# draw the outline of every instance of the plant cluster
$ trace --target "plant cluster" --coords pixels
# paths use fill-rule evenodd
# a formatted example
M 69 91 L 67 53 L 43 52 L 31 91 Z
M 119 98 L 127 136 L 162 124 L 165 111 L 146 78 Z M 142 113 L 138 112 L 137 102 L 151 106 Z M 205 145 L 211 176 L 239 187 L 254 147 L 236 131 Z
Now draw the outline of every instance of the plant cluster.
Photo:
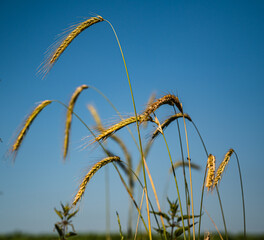
M 131 83 L 124 55 L 119 40 L 112 24 L 107 20 L 100 16 L 95 16 L 77 25 L 62 41 L 42 66 L 41 70 L 44 78 L 64 51 L 70 44 L 82 31 L 95 24 L 102 22 L 107 22 L 113 30 L 121 53 L 127 77 L 134 109 L 134 115 L 127 118 L 123 118 L 116 108 L 104 94 L 92 86 L 84 85 L 77 87 L 72 96 L 68 105 L 56 100 L 46 100 L 40 103 L 31 113 L 26 120 L 10 151 L 16 156 L 16 155 L 26 134 L 34 120 L 42 110 L 54 102 L 59 103 L 67 109 L 63 149 L 63 157 L 66 159 L 68 152 L 72 118 L 74 115 L 83 124 L 94 138 L 94 143 L 98 143 L 101 148 L 105 153 L 106 157 L 95 164 L 85 176 L 79 187 L 78 191 L 70 205 L 62 205 L 62 211 L 54 210 L 62 221 L 55 224 L 55 228 L 59 235 L 60 239 L 65 239 L 76 234 L 70 219 L 77 214 L 78 210 L 69 213 L 80 201 L 90 180 L 96 173 L 100 169 L 109 164 L 112 164 L 119 176 L 121 181 L 138 213 L 138 220 L 134 238 L 137 237 L 138 224 L 140 220 L 148 235 L 149 239 L 152 239 L 152 228 L 150 220 L 150 212 L 154 215 L 157 226 L 155 229 L 163 239 L 175 239 L 182 235 L 184 239 L 196 238 L 195 226 L 198 222 L 195 222 L 195 218 L 199 218 L 198 232 L 198 239 L 200 239 L 200 231 L 202 215 L 204 187 L 212 191 L 216 189 L 218 195 L 221 212 L 225 229 L 225 236 L 228 240 L 228 235 L 220 197 L 218 189 L 218 185 L 224 171 L 233 153 L 235 154 L 237 160 L 240 177 L 243 203 L 244 225 L 244 237 L 246 237 L 245 214 L 242 181 L 238 158 L 234 150 L 230 148 L 215 174 L 215 157 L 208 153 L 203 140 L 198 130 L 191 117 L 185 112 L 182 104 L 178 97 L 172 94 L 168 94 L 159 98 L 151 97 L 147 106 L 141 113 L 137 112 Z M 168 198 L 169 210 L 168 214 L 161 210 L 153 179 L 149 170 L 146 160 L 149 150 L 158 135 L 162 136 L 166 146 L 177 193 L 176 202 L 171 202 Z M 88 107 L 95 120 L 97 127 L 95 133 L 74 111 L 74 107 L 80 94 L 87 88 L 92 88 L 101 94 L 110 104 L 116 111 L 120 117 L 120 122 L 109 127 L 105 127 L 101 122 L 99 115 L 93 106 Z M 191 161 L 188 136 L 187 132 L 186 121 L 190 122 L 197 132 L 201 140 L 208 160 L 204 163 L 205 169 L 204 177 L 201 196 L 200 211 L 198 215 L 194 215 L 192 177 L 192 168 L 196 166 Z M 176 165 L 171 156 L 170 149 L 165 136 L 165 131 L 172 123 L 176 123 L 178 131 L 181 150 L 181 161 L 180 165 L 182 168 L 184 181 L 186 214 L 183 214 L 183 198 L 180 194 L 177 177 L 175 171 Z M 127 145 L 115 134 L 123 128 L 127 128 L 137 147 L 141 157 L 138 167 L 134 170 L 132 166 L 132 160 Z M 144 148 L 142 143 L 140 126 L 149 123 L 153 124 L 156 128 L 151 138 Z M 126 159 L 123 162 L 118 155 L 113 154 L 111 150 L 107 149 L 105 143 L 108 138 L 118 143 L 123 152 Z M 158 108 L 168 106 L 172 108 L 173 114 L 164 121 L 160 123 L 157 113 Z M 134 198 L 134 187 L 136 181 L 142 189 L 142 200 L 139 205 Z M 146 183 L 148 176 L 158 210 L 155 212 L 151 199 L 149 199 L 149 188 Z M 183 150 L 183 138 L 180 131 L 179 120 L 183 121 L 186 146 L 186 151 Z M 147 222 L 142 215 L 142 206 L 144 198 L 147 210 Z M 128 126 L 135 124 L 137 128 L 137 140 Z M 128 184 L 127 184 L 119 169 L 123 169 L 128 178 Z M 187 180 L 185 169 L 186 164 L 188 166 L 189 176 L 188 182 Z M 122 239 L 121 224 L 117 214 L 121 237 Z M 130 238 L 133 230 L 129 227 L 129 232 L 128 237 Z M 139 172 L 143 172 L 143 181 L 139 177 Z M 73 231 L 68 233 L 68 226 L 72 227 Z M 187 163 L 185 160 L 184 154 L 187 154 Z

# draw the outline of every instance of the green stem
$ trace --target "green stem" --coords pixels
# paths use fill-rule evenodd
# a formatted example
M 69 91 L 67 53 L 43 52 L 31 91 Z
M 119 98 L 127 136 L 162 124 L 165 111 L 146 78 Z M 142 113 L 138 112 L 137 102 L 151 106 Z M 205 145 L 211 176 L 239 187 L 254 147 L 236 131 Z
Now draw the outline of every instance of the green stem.
M 138 136 L 140 148 L 140 151 L 142 163 L 142 167 L 143 171 L 144 181 L 146 192 L 146 197 L 148 197 L 148 193 L 147 186 L 145 169 L 144 164 L 144 157 L 142 145 L 140 133 L 139 126 L 138 117 L 136 109 L 135 99 L 134 99 L 132 87 L 126 63 L 122 49 L 122 48 L 115 30 L 111 23 L 107 20 L 105 20 L 111 27 L 113 31 L 117 41 L 122 57 L 126 73 L 130 90 L 132 100 L 133 104 L 134 112 L 136 119 L 136 121 Z M 150 240 L 152 239 L 151 230 L 151 226 L 150 221 L 149 210 L 148 213 L 149 231 L 149 236 Z
M 243 213 L 244 229 L 244 239 L 247 239 L 246 234 L 246 222 L 245 211 L 245 207 L 244 194 L 243 189 L 242 176 L 240 166 L 238 157 L 236 152 L 234 151 L 236 158 L 239 172 L 240 180 L 241 191 L 242 197 Z
M 201 219 L 202 211 L 203 201 L 204 191 L 206 175 L 207 165 L 206 167 L 204 177 L 202 190 L 200 206 L 200 213 L 199 222 L 198 235 L 198 239 L 200 239 L 200 235 Z M 224 214 L 221 201 L 220 195 L 218 191 L 218 188 L 215 189 L 217 189 L 217 193 L 220 206 L 225 230 L 226 238 L 227 240 L 228 238 L 227 233 L 227 229 L 226 227 Z M 201 141 L 203 145 L 203 147 L 205 151 L 207 158 L 207 160 L 209 155 L 204 142 L 198 129 L 193 121 L 192 120 L 193 125 L 196 130 L 197 134 L 198 134 Z
M 195 240 L 195 229 L 194 214 L 194 210 L 193 195 L 192 180 L 191 169 L 191 165 L 190 160 L 191 162 L 189 147 L 187 131 L 187 129 L 184 115 L 183 117 L 184 125 L 185 129 L 186 141 L 188 157 L 189 169 L 190 184 L 191 196 L 191 200 L 192 212 L 193 228 L 193 239 Z
M 188 208 L 189 204 L 189 191 L 187 182 L 186 177 L 185 169 L 184 164 L 184 160 L 183 149 L 181 135 L 179 124 L 179 123 L 178 119 L 176 119 L 179 136 L 179 137 L 181 152 L 183 167 L 183 171 L 185 186 L 185 193 L 186 203 L 186 207 L 187 215 L 190 216 Z M 190 226 L 189 217 L 188 220 L 188 239 L 190 240 Z M 175 114 L 177 113 L 175 106 L 173 106 Z
M 106 211 L 106 239 L 109 240 L 111 239 L 110 234 L 110 199 L 109 182 L 109 171 L 108 166 L 106 166 L 105 171 L 105 191 L 106 199 L 105 203 Z
M 180 195 L 178 185 L 176 176 L 175 171 L 173 165 L 173 163 L 170 151 L 168 145 L 167 141 L 163 132 L 162 130 L 162 133 L 166 146 L 169 156 L 171 164 L 172 170 L 174 177 L 176 187 L 179 203 L 181 215 L 182 222 L 183 228 L 184 239 L 186 240 L 185 228 L 184 224 L 183 213 L 182 208 Z
M 226 222 L 225 221 L 223 209 L 221 200 L 219 190 L 217 186 L 215 186 L 216 188 L 217 193 L 219 201 L 220 209 L 221 209 L 221 213 L 223 217 L 223 220 L 225 231 L 226 240 L 228 240 L 228 235 L 226 226 Z

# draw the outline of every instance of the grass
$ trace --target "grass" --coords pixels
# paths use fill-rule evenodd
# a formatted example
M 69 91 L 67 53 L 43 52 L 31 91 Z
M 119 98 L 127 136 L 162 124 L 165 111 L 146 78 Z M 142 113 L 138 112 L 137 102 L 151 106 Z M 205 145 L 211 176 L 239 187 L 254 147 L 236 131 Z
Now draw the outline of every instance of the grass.
M 83 85 L 76 88 L 68 105 L 56 100 L 45 100 L 34 109 L 27 119 L 11 148 L 11 152 L 15 157 L 30 126 L 44 108 L 52 102 L 58 103 L 67 109 L 63 150 L 63 158 L 67 159 L 71 125 L 73 116 L 77 117 L 86 128 L 93 138 L 93 143 L 98 144 L 105 154 L 105 158 L 94 165 L 84 178 L 74 199 L 69 209 L 73 208 L 81 201 L 90 180 L 100 168 L 102 168 L 109 164 L 113 166 L 117 173 L 132 202 L 138 213 L 138 219 L 144 226 L 145 233 L 148 239 L 155 239 L 157 233 L 161 239 L 173 239 L 177 238 L 190 239 L 201 239 L 200 229 L 202 220 L 203 198 L 205 187 L 212 191 L 216 188 L 217 193 L 225 230 L 225 239 L 233 239 L 228 233 L 218 187 L 219 180 L 222 178 L 222 174 L 230 159 L 234 151 L 231 147 L 215 174 L 215 159 L 213 155 L 208 153 L 201 135 L 193 121 L 190 115 L 184 112 L 184 108 L 179 98 L 172 94 L 167 94 L 159 98 L 153 98 L 142 112 L 138 113 L 134 96 L 131 82 L 123 51 L 116 32 L 112 24 L 107 20 L 100 16 L 95 16 L 79 24 L 57 45 L 43 65 L 42 72 L 44 78 L 64 51 L 70 44 L 82 31 L 95 24 L 101 22 L 105 22 L 109 24 L 116 38 L 120 51 L 126 73 L 131 96 L 131 100 L 134 110 L 134 115 L 127 118 L 123 118 L 108 98 L 96 88 L 92 88 L 100 93 L 116 111 L 121 118 L 119 122 L 109 127 L 103 126 L 101 120 L 94 107 L 89 106 L 89 110 L 93 116 L 97 125 L 96 131 L 92 130 L 78 115 L 73 109 L 80 93 L 91 86 Z M 147 154 L 150 148 L 155 141 L 158 135 L 162 135 L 166 148 L 163 158 L 169 158 L 174 179 L 177 195 L 173 201 L 169 201 L 170 205 L 169 215 L 160 207 L 159 200 L 154 182 L 148 167 L 146 160 Z M 192 184 L 192 167 L 189 143 L 190 140 L 187 133 L 187 129 L 186 120 L 192 123 L 200 138 L 204 148 L 207 158 L 201 165 L 205 167 L 205 172 L 202 189 L 199 214 L 194 212 L 194 205 L 193 194 L 197 193 L 197 189 L 194 190 Z M 166 130 L 176 121 L 177 125 L 178 135 L 181 147 L 180 151 L 181 155 L 182 164 L 176 166 L 181 166 L 184 180 L 185 195 L 181 196 L 177 179 L 182 176 L 176 175 L 174 167 L 175 163 L 172 158 L 171 151 L 172 146 L 169 146 L 166 137 Z M 134 171 L 132 162 L 133 162 L 128 150 L 130 146 L 115 134 L 124 129 L 128 129 L 138 149 L 141 158 L 138 167 Z M 151 124 L 156 128 L 148 144 L 143 149 L 142 138 L 145 129 L 139 127 L 145 124 Z M 106 140 L 113 140 L 119 145 L 121 150 L 125 153 L 125 159 L 121 159 L 117 154 L 113 154 L 111 149 L 107 149 Z M 128 227 L 129 231 L 127 236 L 121 232 L 122 226 L 118 217 L 120 232 L 119 239 L 124 237 L 130 239 L 141 239 L 141 234 L 136 229 L 132 230 L 132 226 Z M 238 157 L 235 153 L 239 170 L 243 205 L 244 234 L 243 237 L 246 238 L 246 228 L 245 207 L 243 191 L 242 178 Z M 175 112 L 162 123 L 160 123 L 160 116 L 158 108 L 166 108 Z M 135 182 L 142 192 L 142 198 L 141 205 L 137 203 L 134 196 L 134 192 Z M 155 196 L 154 200 L 149 198 L 149 193 L 150 189 L 147 183 L 147 177 L 150 181 L 152 190 Z M 185 169 L 184 155 L 187 156 L 189 179 L 187 180 Z M 59 239 L 65 239 L 74 235 L 66 232 Z M 133 133 L 129 128 L 132 124 L 136 125 L 137 132 Z M 198 232 L 197 237 L 195 228 L 197 223 L 194 219 L 199 217 Z M 110 236 L 109 229 L 107 229 L 106 239 L 115 239 L 114 236 Z M 184 125 L 184 138 L 180 132 L 180 124 Z M 170 227 L 170 231 L 167 231 L 168 225 L 165 225 L 164 219 L 168 220 Z M 151 222 L 150 214 L 153 214 L 156 226 Z M 147 210 L 143 214 L 142 205 L 144 201 Z M 120 171 L 123 171 L 128 180 L 128 185 Z M 155 210 L 153 205 L 154 201 L 159 209 Z M 141 179 L 140 170 L 142 170 L 143 180 Z M 182 210 L 184 205 L 186 206 L 186 211 Z M 183 149 L 184 142 L 187 148 Z M 147 215 L 147 220 L 144 219 L 144 215 Z M 177 225 L 173 219 L 177 219 Z M 83 239 L 79 235 L 77 239 Z M 108 203 L 108 199 L 106 199 L 106 206 Z M 136 133 L 137 137 L 133 137 Z M 154 229 L 156 233 L 152 233 Z

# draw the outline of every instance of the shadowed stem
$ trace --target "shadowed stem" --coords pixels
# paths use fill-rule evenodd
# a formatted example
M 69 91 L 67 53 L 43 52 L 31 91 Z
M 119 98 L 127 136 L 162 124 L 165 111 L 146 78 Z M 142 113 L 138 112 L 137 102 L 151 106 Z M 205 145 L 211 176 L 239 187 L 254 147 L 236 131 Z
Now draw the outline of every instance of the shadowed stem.
M 178 118 L 176 119 L 178 131 L 180 144 L 181 152 L 183 167 L 183 173 L 185 185 L 185 193 L 186 203 L 186 207 L 187 215 L 190 216 L 189 209 L 189 194 L 188 185 L 187 183 L 185 169 L 184 164 L 184 160 L 183 149 L 181 136 L 179 124 Z M 190 221 L 188 217 L 188 239 L 190 240 Z M 177 114 L 177 112 L 175 106 L 173 106 L 175 114 Z
M 225 230 L 225 234 L 226 240 L 228 240 L 228 235 L 226 226 L 226 222 L 225 221 L 223 209 L 221 200 L 219 190 L 217 186 L 215 186 L 216 188 L 217 193 L 219 201 L 221 212 L 221 213 L 223 217 L 223 221 Z
M 106 199 L 105 203 L 106 211 L 106 226 L 107 236 L 107 240 L 110 240 L 111 239 L 110 234 L 110 199 L 109 182 L 109 171 L 108 166 L 104 166 L 106 167 L 105 170 L 105 191 Z
M 161 127 L 160 128 L 160 123 L 158 121 L 158 126 L 160 129 L 161 134 L 163 135 L 164 140 L 167 150 L 170 160 L 172 170 L 175 182 L 177 192 L 179 203 L 180 210 L 181 214 L 181 216 L 184 238 L 186 240 L 186 236 L 184 222 L 183 213 L 182 208 L 180 195 L 179 190 L 178 184 L 173 163 L 171 155 L 168 144 L 163 131 Z M 157 118 L 155 114 L 155 113 L 152 114 L 155 116 L 155 117 L 157 121 Z
M 148 198 L 148 193 L 147 186 L 145 169 L 144 162 L 144 156 L 141 139 L 139 127 L 138 117 L 137 114 L 135 102 L 133 94 L 132 87 L 126 63 L 122 49 L 122 48 L 115 30 L 111 23 L 107 20 L 105 20 L 111 27 L 113 31 L 117 41 L 122 57 L 126 73 L 130 90 L 132 100 L 133 104 L 134 112 L 136 120 L 137 129 L 139 142 L 142 165 L 144 179 L 144 183 L 146 191 L 146 201 Z M 148 224 L 149 226 L 149 236 L 150 240 L 152 240 L 151 228 L 150 217 L 148 206 L 148 203 L 147 205 Z
M 201 194 L 200 211 L 199 223 L 198 232 L 198 239 L 200 239 L 200 233 L 201 221 L 202 211 L 203 201 L 204 191 L 206 176 L 207 169 L 207 165 L 206 165 L 204 177 L 203 182 L 202 192 Z M 225 231 L 226 239 L 228 239 L 227 230 L 225 222 L 225 219 L 223 210 L 221 202 L 220 195 L 217 188 L 218 197 L 221 210 L 221 212 L 223 220 Z M 192 120 L 193 125 L 196 130 L 197 133 L 201 141 L 205 152 L 207 157 L 207 160 L 209 155 L 204 142 L 198 129 L 194 122 Z
M 242 199 L 243 209 L 243 213 L 244 229 L 244 239 L 248 238 L 246 236 L 246 224 L 245 209 L 244 195 L 243 188 L 242 177 L 239 161 L 238 156 L 236 152 L 234 151 L 236 158 L 239 172 L 240 180 L 241 189 Z
M 194 212 L 193 195 L 192 181 L 191 168 L 191 164 L 190 160 L 191 161 L 190 157 L 189 146 L 187 132 L 186 123 L 184 115 L 183 114 L 183 118 L 185 130 L 186 140 L 188 156 L 189 170 L 190 182 L 191 198 L 192 213 L 193 227 L 193 239 L 195 240 L 195 227 L 194 216 Z

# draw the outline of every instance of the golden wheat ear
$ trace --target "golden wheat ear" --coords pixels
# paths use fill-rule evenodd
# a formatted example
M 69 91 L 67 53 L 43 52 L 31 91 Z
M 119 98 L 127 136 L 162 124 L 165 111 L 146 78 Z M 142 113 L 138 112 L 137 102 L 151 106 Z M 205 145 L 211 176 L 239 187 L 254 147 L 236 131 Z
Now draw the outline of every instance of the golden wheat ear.
M 177 96 L 170 94 L 168 94 L 164 96 L 156 100 L 156 101 L 149 105 L 147 107 L 143 113 L 143 115 L 148 116 L 149 116 L 153 113 L 161 106 L 167 104 L 172 106 L 176 106 L 181 113 L 183 114 L 182 104 Z
M 73 110 L 78 97 L 83 90 L 88 88 L 88 86 L 87 85 L 83 85 L 78 87 L 77 87 L 71 98 L 68 106 L 66 119 L 65 130 L 64 140 L 63 151 L 63 158 L 65 159 L 67 155 L 68 151 L 69 139 L 71 125 L 72 119 Z
M 79 189 L 73 201 L 72 205 L 76 205 L 78 202 L 82 197 L 85 191 L 87 185 L 90 180 L 97 171 L 101 168 L 109 163 L 114 162 L 121 162 L 120 158 L 116 156 L 112 156 L 114 157 L 108 157 L 103 159 L 94 165 L 88 173 L 87 173 L 79 187 Z
M 107 139 L 110 136 L 119 130 L 131 124 L 136 123 L 136 121 L 137 119 L 139 123 L 141 123 L 145 121 L 151 121 L 151 118 L 148 116 L 142 115 L 138 115 L 137 118 L 134 116 L 131 117 L 126 119 L 121 120 L 120 122 L 116 124 L 111 126 L 107 129 L 106 129 L 100 134 L 96 137 L 94 142 L 96 142 Z
M 214 178 L 215 178 L 215 156 L 214 156 L 211 154 L 209 154 L 207 162 L 207 168 L 208 168 L 206 180 L 206 186 L 208 191 L 211 190 L 212 190 Z
M 49 100 L 44 100 L 46 101 L 42 101 L 31 113 L 27 118 L 24 124 L 22 129 L 19 133 L 13 145 L 12 144 L 11 152 L 16 154 L 19 149 L 19 148 L 21 145 L 22 141 L 24 138 L 26 134 L 26 133 L 33 122 L 34 120 L 43 109 L 53 101 Z
M 99 16 L 89 18 L 89 19 L 77 25 L 66 37 L 62 39 L 62 41 L 55 45 L 57 46 L 58 44 L 58 47 L 49 55 L 47 59 L 42 65 L 39 72 L 42 73 L 43 77 L 44 78 L 48 73 L 52 67 L 61 55 L 73 40 L 82 32 L 89 27 L 99 22 L 105 21 L 104 20 L 101 16 L 97 15 Z
M 223 161 L 222 162 L 219 166 L 217 170 L 216 175 L 214 181 L 213 187 L 217 186 L 219 183 L 222 177 L 222 175 L 225 169 L 228 164 L 232 154 L 233 154 L 234 150 L 231 148 L 226 154 Z

